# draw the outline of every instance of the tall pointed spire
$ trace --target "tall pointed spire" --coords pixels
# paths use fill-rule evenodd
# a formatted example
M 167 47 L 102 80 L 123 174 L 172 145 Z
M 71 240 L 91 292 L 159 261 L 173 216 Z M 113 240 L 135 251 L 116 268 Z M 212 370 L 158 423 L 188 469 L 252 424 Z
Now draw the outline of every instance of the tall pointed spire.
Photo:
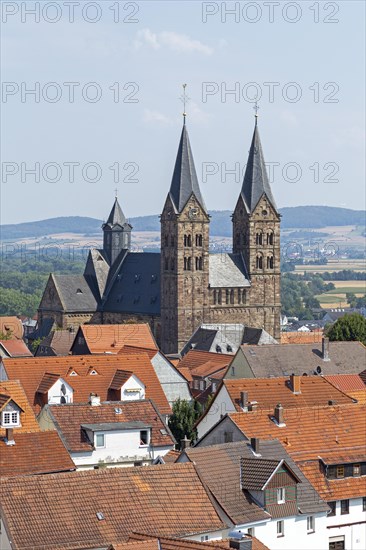
M 106 224 L 115 225 L 119 225 L 123 226 L 127 221 L 116 196 L 115 201 L 108 218 L 106 222 Z
M 184 123 L 182 131 L 177 155 L 171 184 L 170 191 L 170 196 L 177 211 L 180 213 L 183 209 L 192 194 L 193 194 L 205 212 L 207 211 L 199 186 L 191 148 L 186 124 Z
M 261 144 L 257 122 L 258 118 L 257 109 L 256 107 L 255 126 L 247 164 L 242 187 L 241 193 L 247 208 L 251 214 L 254 210 L 263 194 L 265 194 L 275 210 L 278 210 L 271 190 L 265 164 L 263 152 Z

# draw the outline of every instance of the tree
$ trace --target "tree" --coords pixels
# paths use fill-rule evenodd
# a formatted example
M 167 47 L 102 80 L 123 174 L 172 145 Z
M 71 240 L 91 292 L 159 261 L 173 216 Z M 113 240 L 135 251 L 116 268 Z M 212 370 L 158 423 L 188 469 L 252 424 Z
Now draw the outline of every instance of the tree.
M 347 303 L 351 306 L 349 307 L 354 307 L 356 306 L 356 302 L 357 298 L 355 294 L 350 292 L 348 293 L 346 293 L 346 297 Z
M 173 405 L 173 413 L 169 420 L 168 424 L 177 442 L 179 450 L 180 449 L 181 441 L 186 435 L 188 439 L 192 440 L 196 439 L 197 433 L 193 426 L 202 413 L 202 407 L 197 401 L 191 402 L 179 398 Z
M 366 319 L 361 315 L 357 313 L 353 313 L 351 314 L 347 314 L 340 318 L 328 329 L 327 334 L 331 341 L 359 341 L 366 345 Z

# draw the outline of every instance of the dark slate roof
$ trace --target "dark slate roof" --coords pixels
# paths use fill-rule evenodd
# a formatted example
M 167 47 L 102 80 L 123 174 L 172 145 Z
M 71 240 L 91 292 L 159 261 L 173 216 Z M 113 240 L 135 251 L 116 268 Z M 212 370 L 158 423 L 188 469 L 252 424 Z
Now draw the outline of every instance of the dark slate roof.
M 360 342 L 329 342 L 329 361 L 324 361 L 322 355 L 322 343 L 274 345 L 255 346 L 247 345 L 241 347 L 242 354 L 238 353 L 235 365 L 235 372 L 240 373 L 240 364 L 248 364 L 255 378 L 280 377 L 295 374 L 301 375 L 305 374 L 310 375 L 319 374 L 323 375 L 332 374 L 359 374 L 363 369 L 366 362 L 366 349 Z M 232 378 L 229 366 L 228 377 Z
M 177 212 L 181 212 L 192 194 L 192 192 L 205 212 L 207 211 L 199 186 L 187 129 L 184 124 L 182 131 L 177 155 L 170 190 L 170 196 Z
M 122 226 L 127 223 L 127 221 L 118 201 L 117 197 L 116 196 L 114 204 L 107 220 L 105 225 L 108 225 L 113 226 L 118 224 L 118 225 Z
M 210 254 L 209 259 L 209 280 L 210 286 L 214 288 L 221 287 L 221 288 L 226 287 L 230 288 L 237 287 L 250 287 L 250 283 L 242 256 L 241 254 L 225 253 L 218 254 Z
M 141 314 L 160 315 L 160 253 L 143 253 L 128 253 L 120 266 L 118 273 L 103 305 L 104 310 L 110 312 L 119 312 Z
M 251 214 L 253 212 L 263 194 L 265 194 L 275 210 L 277 210 L 276 204 L 271 190 L 265 165 L 264 157 L 257 124 L 256 123 L 249 153 L 248 163 L 247 164 L 242 187 L 241 194 L 248 210 Z
M 241 473 L 242 485 L 245 489 L 258 491 L 263 490 L 265 486 L 278 468 L 282 461 L 270 459 L 259 459 L 243 457 L 241 460 Z
M 49 335 L 54 326 L 55 322 L 54 318 L 50 318 L 46 317 L 42 321 L 33 332 L 29 334 L 27 338 L 31 340 L 35 340 L 39 338 L 42 339 Z
M 62 303 L 66 312 L 92 312 L 96 310 L 97 306 L 96 300 L 84 276 L 82 275 L 59 275 L 53 274 L 54 281 Z
M 107 284 L 110 269 L 109 262 L 105 253 L 104 250 L 98 249 L 91 249 L 89 252 L 84 272 L 84 275 L 88 283 L 93 291 L 95 296 L 98 301 L 102 298 Z
M 65 356 L 69 354 L 70 350 L 75 338 L 75 332 L 70 332 L 70 330 L 61 330 L 52 330 L 49 335 L 42 340 L 38 346 L 36 351 L 35 356 L 45 355 L 50 355 Z M 41 348 L 47 348 L 45 352 L 41 352 Z
M 300 482 L 297 487 L 298 495 L 298 509 L 303 514 L 327 511 L 328 507 L 281 444 L 276 440 L 261 440 L 258 457 L 254 453 L 248 441 L 207 446 L 201 446 L 190 448 L 184 451 L 190 460 L 195 463 L 198 473 L 219 504 L 232 521 L 237 525 L 243 524 L 263 519 L 269 519 L 270 515 L 261 508 L 251 499 L 249 491 L 241 489 L 240 478 L 241 458 L 249 458 L 255 460 L 268 459 L 277 463 L 284 460 L 294 474 L 299 478 Z
M 250 327 L 245 327 L 242 342 L 242 344 L 264 345 L 267 344 L 278 344 L 278 342 L 267 332 L 263 329 Z

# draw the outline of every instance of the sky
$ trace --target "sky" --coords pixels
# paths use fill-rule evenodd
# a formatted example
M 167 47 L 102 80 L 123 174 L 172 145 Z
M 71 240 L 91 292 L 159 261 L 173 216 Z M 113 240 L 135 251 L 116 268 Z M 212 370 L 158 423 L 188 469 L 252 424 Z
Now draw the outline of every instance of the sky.
M 365 164 L 364 160 L 365 101 L 365 5 L 364 1 L 312 2 L 253 2 L 147 1 L 129 2 L 109 1 L 87 2 L 81 1 L 1 2 L 2 13 L 1 186 L 1 224 L 17 223 L 61 216 L 88 216 L 102 219 L 108 216 L 116 192 L 127 217 L 160 213 L 170 186 L 182 124 L 182 84 L 187 84 L 186 119 L 201 190 L 209 210 L 234 209 L 240 189 L 254 126 L 254 101 L 258 100 L 258 124 L 273 191 L 278 206 L 321 205 L 365 209 Z

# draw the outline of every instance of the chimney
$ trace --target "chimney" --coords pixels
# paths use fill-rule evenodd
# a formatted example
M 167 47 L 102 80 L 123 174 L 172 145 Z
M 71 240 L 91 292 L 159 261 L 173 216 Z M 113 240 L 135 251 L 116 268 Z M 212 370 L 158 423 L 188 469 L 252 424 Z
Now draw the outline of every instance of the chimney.
M 191 441 L 187 438 L 186 434 L 184 438 L 180 440 L 181 446 L 181 450 L 184 451 L 188 446 L 189 448 Z
M 251 446 L 255 454 L 259 454 L 260 445 L 260 441 L 259 438 L 251 438 L 250 441 Z
M 100 406 L 100 396 L 96 395 L 98 394 L 91 393 L 89 397 L 89 404 L 93 406 Z
M 240 394 L 240 405 L 242 408 L 247 410 L 248 404 L 248 392 L 246 391 L 241 391 Z
M 14 437 L 13 432 L 13 428 L 7 428 L 6 431 L 6 436 L 5 441 L 6 445 L 12 446 L 15 445 Z
M 248 403 L 248 411 L 256 411 L 258 407 L 258 402 L 256 401 L 252 401 Z
M 279 426 L 283 426 L 285 425 L 284 420 L 284 410 L 281 404 L 277 404 L 275 407 L 274 412 L 274 417 L 276 421 Z
M 240 531 L 233 533 L 230 539 L 229 540 L 229 548 L 231 549 L 242 550 L 252 550 L 252 538 L 246 536 Z M 230 537 L 230 532 L 229 535 Z
M 301 377 L 293 373 L 292 375 L 291 373 L 290 379 L 291 387 L 294 394 L 301 394 Z
M 322 355 L 323 361 L 330 361 L 329 352 L 329 338 L 323 336 L 322 339 Z

